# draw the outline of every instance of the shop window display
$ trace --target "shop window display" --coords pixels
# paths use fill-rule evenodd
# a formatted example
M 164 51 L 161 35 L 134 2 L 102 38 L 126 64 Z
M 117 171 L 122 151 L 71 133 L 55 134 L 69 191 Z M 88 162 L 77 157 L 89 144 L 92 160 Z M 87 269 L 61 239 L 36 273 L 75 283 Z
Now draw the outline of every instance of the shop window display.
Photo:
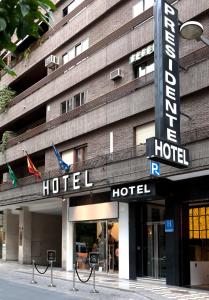
M 114 221 L 81 222 L 75 223 L 75 230 L 74 239 L 76 247 L 75 248 L 75 255 L 74 255 L 78 269 L 89 269 L 88 256 L 89 258 L 89 252 L 99 252 L 99 262 L 98 271 L 105 272 L 113 272 L 118 271 L 119 250 L 118 231 L 118 222 Z

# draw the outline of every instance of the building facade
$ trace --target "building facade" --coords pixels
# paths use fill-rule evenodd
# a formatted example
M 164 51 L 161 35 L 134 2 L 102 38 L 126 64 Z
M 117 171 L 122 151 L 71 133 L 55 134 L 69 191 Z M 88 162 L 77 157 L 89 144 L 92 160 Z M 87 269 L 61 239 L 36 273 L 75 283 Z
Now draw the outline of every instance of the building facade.
M 151 174 L 150 161 L 146 157 L 146 139 L 155 136 L 154 31 L 153 0 L 55 0 L 57 7 L 52 28 L 43 25 L 42 37 L 36 42 L 30 36 L 19 42 L 15 53 L 1 53 L 3 57 L 16 73 L 16 78 L 2 73 L 0 88 L 9 87 L 17 93 L 0 115 L 0 134 L 2 141 L 0 160 L 0 234 L 2 259 L 30 263 L 33 259 L 40 264 L 45 264 L 47 250 L 56 249 L 57 260 L 56 265 L 70 271 L 76 261 L 79 269 L 89 269 L 88 255 L 92 250 L 99 253 L 98 272 L 118 273 L 119 278 L 133 279 L 144 277 L 166 279 L 167 284 L 183 286 L 207 284 L 209 259 L 209 171 L 208 148 L 209 142 L 208 105 L 209 87 L 209 49 L 203 43 L 180 38 L 179 57 L 180 71 L 181 143 L 190 152 L 190 165 L 183 170 L 161 163 L 160 174 Z M 181 0 L 168 2 L 179 11 L 179 21 L 195 20 L 203 23 L 205 35 L 209 34 L 208 1 Z M 28 173 L 26 152 L 41 173 L 41 180 Z M 69 171 L 61 170 L 52 145 L 58 150 L 64 162 L 71 166 Z M 17 186 L 13 187 L 8 169 L 8 162 L 17 178 Z

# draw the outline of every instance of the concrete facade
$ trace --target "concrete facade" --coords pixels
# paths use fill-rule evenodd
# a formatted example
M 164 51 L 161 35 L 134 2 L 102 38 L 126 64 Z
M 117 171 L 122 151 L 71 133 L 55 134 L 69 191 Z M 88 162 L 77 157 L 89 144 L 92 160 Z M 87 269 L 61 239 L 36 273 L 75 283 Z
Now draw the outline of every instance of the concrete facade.
M 149 162 L 145 155 L 145 144 L 136 145 L 136 129 L 148 124 L 154 124 L 155 96 L 154 71 L 137 78 L 137 68 L 153 59 L 153 53 L 132 64 L 128 61 L 131 55 L 153 43 L 154 38 L 153 25 L 153 11 L 152 7 L 133 18 L 133 7 L 139 0 L 85 0 L 63 19 L 62 10 L 72 1 L 60 1 L 56 12 L 53 28 L 46 32 L 42 39 L 31 46 L 32 51 L 27 62 L 20 58 L 14 64 L 15 78 L 3 73 L 0 86 L 8 85 L 15 89 L 27 82 L 27 87 L 16 95 L 5 112 L 0 112 L 0 136 L 6 131 L 14 131 L 17 135 L 8 141 L 5 152 L 0 154 L 0 176 L 2 183 L 0 187 L 0 209 L 3 213 L 5 238 L 2 248 L 3 260 L 16 260 L 22 263 L 30 263 L 34 258 L 38 264 L 46 264 L 46 250 L 56 250 L 57 256 L 56 264 L 67 270 L 72 270 L 76 255 L 75 247 L 77 242 L 75 229 L 77 224 L 91 224 L 96 220 L 78 218 L 77 222 L 69 221 L 69 212 L 75 207 L 92 205 L 111 202 L 111 188 L 118 185 L 127 185 L 152 180 Z M 208 124 L 209 58 L 209 48 L 200 42 L 184 40 L 180 37 L 180 50 L 181 137 L 183 146 L 190 150 L 191 163 L 189 168 L 182 170 L 161 164 L 161 178 L 155 181 L 156 186 L 161 181 L 160 194 L 146 202 L 139 197 L 130 202 L 126 200 L 119 204 L 118 217 L 111 219 L 111 212 L 107 212 L 106 218 L 98 219 L 97 222 L 116 222 L 119 227 L 119 266 L 118 273 L 120 278 L 134 279 L 138 276 L 147 276 L 151 264 L 148 258 L 149 237 L 157 233 L 151 230 L 148 210 L 160 207 L 165 209 L 165 214 L 176 220 L 182 216 L 179 211 L 188 202 L 185 212 L 185 222 L 177 226 L 183 226 L 179 232 L 187 232 L 189 216 L 186 212 L 193 204 L 191 200 L 208 202 L 207 191 L 202 180 L 201 190 L 178 192 L 183 181 L 195 177 L 193 187 L 200 176 L 208 176 L 208 162 L 209 128 Z M 167 282 L 171 284 L 184 285 L 189 284 L 189 279 L 181 268 L 180 259 L 184 262 L 185 270 L 189 268 L 185 253 L 190 250 L 186 248 L 186 242 L 191 242 L 187 235 L 180 240 L 175 236 L 171 241 L 177 239 L 177 243 L 181 249 L 172 254 L 167 248 Z M 208 9 L 208 1 L 181 0 L 170 1 L 179 12 L 179 20 L 183 22 L 189 19 L 199 20 L 204 26 L 205 35 L 209 34 Z M 83 186 L 84 176 L 80 179 L 81 188 L 74 188 L 71 182 L 69 190 L 65 189 L 62 179 L 66 172 L 60 170 L 57 159 L 52 148 L 52 142 L 60 152 L 73 151 L 73 160 L 69 175 L 71 181 L 80 175 L 72 173 L 88 171 L 91 185 Z M 63 65 L 62 56 L 66 51 L 77 45 L 85 38 L 89 38 L 89 48 Z M 61 103 L 70 99 L 84 91 L 84 103 L 63 114 L 61 110 Z M 24 149 L 28 152 L 35 165 L 42 173 L 42 180 L 37 180 L 28 174 Z M 44 61 L 51 54 L 60 58 L 58 69 L 45 71 Z M 61 182 L 56 188 L 60 190 L 53 193 L 52 182 L 49 195 L 44 196 L 42 181 L 55 179 Z M 10 163 L 14 172 L 18 175 L 17 187 L 13 189 L 9 177 L 6 163 Z M 110 80 L 110 72 L 121 69 L 121 79 Z M 86 241 L 91 244 L 95 238 L 86 233 Z M 170 198 L 174 199 L 175 207 L 171 208 Z M 167 242 L 170 237 L 163 230 Z M 160 258 L 163 265 L 165 255 Z M 164 180 L 168 180 L 170 184 L 164 184 Z M 112 247 L 107 243 L 107 251 Z

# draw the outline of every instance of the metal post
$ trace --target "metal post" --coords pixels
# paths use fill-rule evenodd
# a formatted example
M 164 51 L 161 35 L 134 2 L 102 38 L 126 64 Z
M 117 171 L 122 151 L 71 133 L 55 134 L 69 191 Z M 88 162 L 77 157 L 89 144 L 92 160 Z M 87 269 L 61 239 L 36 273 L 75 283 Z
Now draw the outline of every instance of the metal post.
M 100 291 L 96 290 L 95 285 L 95 266 L 93 266 L 93 290 L 92 288 L 91 293 L 100 293 L 98 292 Z
M 77 291 L 80 290 L 75 287 L 75 269 L 76 265 L 74 263 L 73 266 L 73 289 L 72 287 L 71 291 Z
M 34 276 L 34 271 L 35 265 L 34 267 L 35 261 L 36 260 L 32 260 L 32 277 L 31 284 L 37 284 L 37 281 L 35 281 Z
M 51 267 L 51 284 L 50 282 L 49 287 L 55 287 L 57 286 L 53 284 L 53 261 L 50 261 Z

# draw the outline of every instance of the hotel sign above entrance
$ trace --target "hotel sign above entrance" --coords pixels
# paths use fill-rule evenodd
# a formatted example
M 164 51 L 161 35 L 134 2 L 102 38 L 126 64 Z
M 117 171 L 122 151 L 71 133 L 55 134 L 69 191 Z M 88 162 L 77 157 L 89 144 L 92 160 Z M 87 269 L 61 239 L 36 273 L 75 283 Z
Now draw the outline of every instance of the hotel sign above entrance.
M 43 181 L 43 196 L 57 195 L 58 194 L 62 192 L 74 191 L 79 190 L 82 188 L 89 188 L 93 186 L 93 182 L 89 182 L 89 175 L 88 170 L 83 171 L 85 172 L 77 172 L 69 174 L 63 175 L 62 177 L 58 177 L 46 180 Z
M 180 168 L 189 167 L 189 153 L 187 149 L 182 148 L 180 137 L 180 103 L 179 80 L 179 38 L 178 17 L 178 13 L 176 9 L 165 1 L 163 0 L 157 0 L 155 6 L 155 47 L 155 55 L 154 53 L 155 61 L 155 129 L 156 137 L 151 138 L 146 141 L 147 150 L 146 150 L 147 158 Z
M 128 202 L 137 201 L 140 199 L 146 199 L 148 198 L 153 199 L 154 196 L 156 196 L 156 186 L 154 182 L 149 181 L 147 182 L 141 182 L 133 183 L 128 185 L 124 185 L 116 186 L 111 189 L 111 200 L 113 201 L 117 201 Z

